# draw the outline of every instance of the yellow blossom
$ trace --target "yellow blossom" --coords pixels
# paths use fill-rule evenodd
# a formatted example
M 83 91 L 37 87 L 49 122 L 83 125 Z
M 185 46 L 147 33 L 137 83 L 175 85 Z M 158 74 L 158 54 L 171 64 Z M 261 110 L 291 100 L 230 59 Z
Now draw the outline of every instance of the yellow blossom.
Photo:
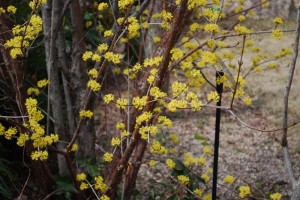
M 94 61 L 99 62 L 101 58 L 98 54 L 93 54 L 92 59 Z
M 216 102 L 217 103 L 220 99 L 220 97 L 216 91 L 211 91 L 207 96 L 208 101 L 211 101 L 212 100 Z
M 29 89 L 28 87 L 27 93 L 29 96 L 33 94 L 36 95 L 40 94 L 39 93 L 39 89 L 37 88 L 30 87 Z
M 171 159 L 167 159 L 166 162 L 167 166 L 172 169 L 174 169 L 176 165 L 174 161 Z
M 274 193 L 270 195 L 270 199 L 273 200 L 281 200 L 282 198 L 282 194 L 280 193 Z
M 113 154 L 112 153 L 108 153 L 108 152 L 104 154 L 104 161 L 109 162 L 111 162 L 113 157 Z
M 86 21 L 85 23 L 85 27 L 88 28 L 92 25 L 92 21 Z
M 240 35 L 250 33 L 251 31 L 245 27 L 239 24 L 235 26 L 234 29 L 237 33 L 238 34 Z
M 140 125 L 144 122 L 148 122 L 152 117 L 153 114 L 150 112 L 145 112 L 143 113 L 136 118 L 136 124 Z
M 201 197 L 203 193 L 204 192 L 200 189 L 196 189 L 193 191 L 197 196 Z
M 207 32 L 212 32 L 219 33 L 220 31 L 220 30 L 217 24 L 207 24 L 204 26 L 204 30 Z
M 8 6 L 7 8 L 7 12 L 15 14 L 17 9 L 15 6 Z
M 121 10 L 129 8 L 134 2 L 134 0 L 119 0 L 118 3 L 119 10 L 120 8 Z
M 112 94 L 108 94 L 103 97 L 105 98 L 103 98 L 105 103 L 108 104 L 112 101 L 114 100 L 114 95 Z
M 89 110 L 81 110 L 79 114 L 80 116 L 81 117 L 92 118 L 93 114 L 93 112 Z
M 84 190 L 88 188 L 90 186 L 86 183 L 82 182 L 80 185 L 80 190 Z
M 100 91 L 101 87 L 101 86 L 102 85 L 95 80 L 89 80 L 87 84 L 88 88 L 89 88 L 93 91 L 95 92 Z
M 251 194 L 251 192 L 250 187 L 246 186 L 240 186 L 239 189 L 239 195 L 241 198 L 245 198 L 247 195 Z
M 283 32 L 279 29 L 274 29 L 272 32 L 272 38 L 280 40 L 283 34 Z
M 7 130 L 6 130 L 5 134 L 5 138 L 8 140 L 11 140 L 13 136 L 15 136 L 17 134 L 17 130 L 16 127 L 11 127 Z
M 100 197 L 100 200 L 110 200 L 110 198 L 106 195 L 104 195 Z
M 139 98 L 141 97 L 133 97 L 132 101 L 132 105 L 139 110 L 142 110 L 147 103 L 147 101 L 148 97 L 146 96 L 142 96 L 144 97 Z
M 149 162 L 149 166 L 155 166 L 157 162 L 158 161 L 153 160 L 150 160 Z
M 116 102 L 116 106 L 121 109 L 125 109 L 128 105 L 128 101 L 124 98 L 119 98 Z
M 212 154 L 213 152 L 212 148 L 208 147 L 204 147 L 202 150 L 204 154 Z
M 78 145 L 75 143 L 74 143 L 71 148 L 70 151 L 70 152 L 74 152 L 78 150 Z
M 23 134 L 25 133 L 21 134 L 20 135 L 17 141 L 17 145 L 22 147 L 23 146 L 25 145 L 26 141 L 30 140 L 29 139 L 29 135 L 27 133 Z
M 101 43 L 103 44 L 99 44 L 97 48 L 97 49 L 99 52 L 100 53 L 104 52 L 108 50 L 108 45 L 105 43 Z
M 104 180 L 102 176 L 98 176 L 94 178 L 95 180 L 95 185 L 94 187 L 97 191 L 98 189 L 103 193 L 104 193 L 108 190 L 108 186 L 104 183 Z
M 92 78 L 96 79 L 98 77 L 99 73 L 94 67 L 92 70 L 91 68 L 88 72 L 88 76 L 89 74 Z
M 76 175 L 76 180 L 79 181 L 84 181 L 86 178 L 87 177 L 85 173 L 81 173 Z
M 176 83 L 175 81 L 172 85 L 172 88 L 173 98 L 175 98 L 179 96 L 181 94 L 188 91 L 188 87 L 186 83 L 184 83 L 176 81 Z
M 184 175 L 180 175 L 177 177 L 178 181 L 180 181 L 182 184 L 187 185 L 189 184 L 189 177 L 188 177 Z
M 109 61 L 113 62 L 114 64 L 118 64 L 120 63 L 123 56 L 121 55 L 123 54 L 115 54 L 112 52 L 108 52 L 104 54 L 104 58 L 105 58 Z
M 108 30 L 104 32 L 104 37 L 109 37 L 113 35 L 113 34 L 112 30 Z
M 281 18 L 277 17 L 275 18 L 274 18 L 273 22 L 277 24 L 283 24 L 283 22 Z
M 45 79 L 41 80 L 37 82 L 37 86 L 38 88 L 42 88 L 48 85 L 49 84 L 49 80 Z
M 116 146 L 120 145 L 121 142 L 119 138 L 115 138 L 113 137 L 111 141 L 111 144 L 112 146 Z
M 125 128 L 125 124 L 120 122 L 119 121 L 116 125 L 116 129 L 119 130 L 124 130 Z
M 223 179 L 224 183 L 227 183 L 232 184 L 234 181 L 235 180 L 233 176 L 228 175 Z
M 210 180 L 210 177 L 206 174 L 202 174 L 201 177 L 206 183 Z
M 92 58 L 93 54 L 94 53 L 90 51 L 86 51 L 83 55 L 82 58 L 84 61 L 88 61 L 87 60 Z
M 98 7 L 98 11 L 101 11 L 108 8 L 108 4 L 103 2 L 99 4 Z

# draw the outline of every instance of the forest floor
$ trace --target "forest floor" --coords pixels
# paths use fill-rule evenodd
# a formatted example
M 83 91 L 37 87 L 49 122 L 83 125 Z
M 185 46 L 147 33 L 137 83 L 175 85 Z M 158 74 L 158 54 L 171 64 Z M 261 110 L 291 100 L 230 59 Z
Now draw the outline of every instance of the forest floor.
M 246 80 L 246 91 L 253 100 L 251 107 L 238 102 L 234 104 L 234 111 L 239 120 L 227 111 L 222 111 L 221 126 L 219 167 L 219 180 L 223 179 L 227 175 L 232 175 L 236 179 L 233 185 L 229 188 L 223 187 L 222 183 L 219 184 L 218 192 L 220 199 L 229 200 L 239 199 L 237 190 L 240 185 L 247 185 L 251 187 L 252 192 L 251 199 L 269 199 L 270 193 L 279 192 L 283 194 L 283 199 L 287 199 L 291 192 L 288 175 L 283 162 L 283 157 L 280 142 L 282 133 L 281 129 L 282 125 L 283 96 L 289 69 L 290 55 L 279 62 L 280 66 L 278 68 L 270 70 L 263 68 L 262 72 L 254 72 L 249 75 Z M 179 155 L 183 156 L 184 152 L 190 152 L 195 156 L 199 156 L 202 152 L 203 146 L 208 145 L 212 147 L 214 143 L 215 111 L 213 108 L 204 108 L 198 113 L 185 112 L 178 115 L 170 115 L 175 122 L 173 127 L 169 132 L 178 134 L 180 143 L 177 149 Z M 250 37 L 254 42 L 256 47 L 260 47 L 262 52 L 268 52 L 271 56 L 277 53 L 283 48 L 293 48 L 293 33 L 286 33 L 279 41 L 271 38 L 270 34 L 266 35 L 254 35 Z M 296 123 L 300 120 L 300 100 L 299 96 L 300 86 L 300 63 L 298 62 L 291 91 L 289 105 L 289 125 Z M 296 175 L 300 176 L 300 146 L 299 123 L 288 129 L 288 137 L 291 156 Z M 157 177 L 163 178 L 164 171 L 159 165 L 157 173 L 152 173 L 147 170 L 149 166 L 147 162 L 150 158 L 148 154 L 140 172 L 140 178 L 138 184 L 143 186 L 139 189 L 146 192 L 145 185 L 146 180 L 152 179 Z M 250 63 L 252 54 L 246 52 L 243 59 L 245 67 Z M 226 103 L 230 97 L 228 94 L 224 94 L 224 102 L 223 106 L 228 106 Z M 158 187 L 156 191 L 152 191 L 152 193 L 161 192 Z M 253 128 L 263 130 L 265 131 L 254 130 Z M 254 128 L 247 127 L 246 124 Z

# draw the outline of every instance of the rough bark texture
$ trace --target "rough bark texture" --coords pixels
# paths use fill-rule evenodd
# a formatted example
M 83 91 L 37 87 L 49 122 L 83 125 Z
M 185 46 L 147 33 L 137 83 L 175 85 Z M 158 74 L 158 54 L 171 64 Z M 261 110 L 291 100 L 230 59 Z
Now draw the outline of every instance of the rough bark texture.
M 49 97 L 52 110 L 52 116 L 54 120 L 54 129 L 55 133 L 59 134 L 60 138 L 65 141 L 65 134 L 63 114 L 62 101 L 61 84 L 59 79 L 60 73 L 58 69 L 58 65 L 59 65 L 56 45 L 58 36 L 58 27 L 62 23 L 59 23 L 61 12 L 62 14 L 63 3 L 59 0 L 52 0 L 52 2 L 48 1 L 46 6 L 49 7 L 43 9 L 44 17 L 45 15 L 44 22 L 45 20 L 43 32 L 46 37 L 45 44 L 46 60 L 47 66 L 48 78 L 50 82 L 49 89 L 50 89 L 49 93 Z M 57 154 L 59 173 L 62 177 L 68 174 L 68 172 L 65 159 L 63 155 Z M 63 148 L 63 144 L 59 143 L 57 148 Z M 49 15 L 51 16 L 49 19 Z
M 83 13 L 82 9 L 78 0 L 73 0 L 70 6 L 71 15 L 72 31 L 72 58 L 71 75 L 72 77 L 71 82 L 72 90 L 72 94 L 74 101 L 75 115 L 79 113 L 80 109 L 85 105 L 86 98 L 85 94 L 87 87 L 87 83 L 88 79 L 86 63 L 82 59 L 82 55 L 85 51 L 84 32 L 83 33 L 84 26 L 83 19 Z M 95 148 L 94 144 L 95 138 L 95 132 L 93 124 L 93 120 L 86 120 L 80 125 L 79 138 L 79 157 L 88 157 L 94 160 L 95 158 Z M 90 98 L 86 109 L 92 108 L 94 103 L 93 98 Z

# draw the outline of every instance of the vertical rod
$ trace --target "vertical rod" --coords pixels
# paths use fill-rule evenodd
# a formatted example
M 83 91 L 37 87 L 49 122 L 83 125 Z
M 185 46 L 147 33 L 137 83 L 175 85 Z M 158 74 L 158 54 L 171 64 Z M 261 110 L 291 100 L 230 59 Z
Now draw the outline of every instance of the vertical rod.
M 217 84 L 217 79 L 225 74 L 224 73 L 223 71 L 216 71 L 216 90 L 219 96 L 220 97 L 218 102 L 217 103 L 216 113 L 215 132 L 214 154 L 213 171 L 213 177 L 212 196 L 212 200 L 216 200 L 217 196 L 217 185 L 218 167 L 219 147 L 220 129 L 221 111 L 220 107 L 221 105 L 221 101 L 223 89 L 223 83 Z

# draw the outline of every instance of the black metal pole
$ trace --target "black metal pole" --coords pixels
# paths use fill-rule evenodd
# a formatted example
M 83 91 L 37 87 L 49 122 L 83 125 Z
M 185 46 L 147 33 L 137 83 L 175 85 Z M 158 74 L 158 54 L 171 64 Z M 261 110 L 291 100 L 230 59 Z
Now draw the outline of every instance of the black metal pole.
M 216 200 L 217 196 L 217 185 L 218 167 L 219 148 L 220 129 L 221 111 L 222 110 L 218 107 L 221 106 L 221 101 L 223 89 L 223 85 L 222 83 L 218 84 L 216 82 L 216 90 L 219 95 L 220 98 L 218 102 L 217 103 L 216 113 L 215 132 L 214 154 L 213 171 L 213 177 L 212 196 L 212 200 Z M 220 77 L 224 75 L 224 72 L 222 71 L 217 71 L 216 74 L 216 80 Z

